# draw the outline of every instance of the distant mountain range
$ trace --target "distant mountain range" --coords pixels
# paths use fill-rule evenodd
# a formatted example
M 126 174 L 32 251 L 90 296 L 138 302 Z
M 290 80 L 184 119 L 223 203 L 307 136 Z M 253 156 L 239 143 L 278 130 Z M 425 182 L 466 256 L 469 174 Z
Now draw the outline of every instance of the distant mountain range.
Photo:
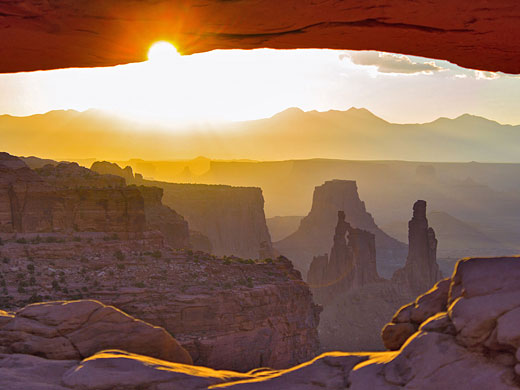
M 292 107 L 269 118 L 245 122 L 168 127 L 153 126 L 129 121 L 93 110 L 83 112 L 71 111 L 54 111 L 44 114 L 25 117 L 0 116 L 0 136 L 2 140 L 2 149 L 18 155 L 34 155 L 57 159 L 84 159 L 91 158 L 115 160 L 138 158 L 149 160 L 169 160 L 186 159 L 201 155 L 216 159 L 284 160 L 289 159 L 324 158 L 355 160 L 471 161 L 508 162 L 520 162 L 520 126 L 505 125 L 480 117 L 466 114 L 454 119 L 440 118 L 432 122 L 420 124 L 396 124 L 387 122 L 365 109 L 352 108 L 346 111 L 306 112 Z

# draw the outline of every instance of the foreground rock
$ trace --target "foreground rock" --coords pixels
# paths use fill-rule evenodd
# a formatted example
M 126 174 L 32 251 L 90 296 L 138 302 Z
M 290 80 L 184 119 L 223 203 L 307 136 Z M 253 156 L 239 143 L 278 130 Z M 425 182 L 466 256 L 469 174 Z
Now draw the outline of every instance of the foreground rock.
M 29 305 L 15 313 L 0 312 L 0 353 L 18 353 L 34 355 L 55 360 L 82 359 L 106 348 L 116 348 L 173 362 L 192 364 L 192 357 L 177 342 L 171 335 L 161 328 L 136 319 L 110 306 L 106 306 L 97 301 L 89 300 L 80 301 L 61 301 Z
M 401 320 L 419 322 L 418 330 L 409 337 L 399 350 L 375 353 L 358 353 L 328 352 L 298 366 L 285 370 L 262 369 L 243 374 L 230 371 L 221 371 L 169 362 L 116 350 L 101 351 L 81 361 L 56 361 L 24 355 L 0 355 L 0 386 L 11 389 L 54 389 L 103 390 L 123 388 L 129 390 L 204 389 L 269 390 L 273 389 L 296 390 L 346 389 L 355 390 L 382 390 L 415 389 L 428 390 L 449 389 L 472 390 L 510 390 L 520 388 L 520 331 L 517 313 L 520 309 L 520 258 L 475 258 L 460 260 L 452 277 L 440 283 L 436 288 L 396 315 Z

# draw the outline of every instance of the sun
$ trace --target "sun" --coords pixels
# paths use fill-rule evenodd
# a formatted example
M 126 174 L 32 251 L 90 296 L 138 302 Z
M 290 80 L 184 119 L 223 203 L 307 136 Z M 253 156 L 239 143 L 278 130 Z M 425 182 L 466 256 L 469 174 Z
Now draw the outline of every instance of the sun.
M 160 41 L 153 44 L 150 48 L 148 52 L 148 60 L 155 62 L 163 62 L 175 60 L 181 57 L 180 53 L 177 50 L 174 45 L 168 42 L 164 41 Z

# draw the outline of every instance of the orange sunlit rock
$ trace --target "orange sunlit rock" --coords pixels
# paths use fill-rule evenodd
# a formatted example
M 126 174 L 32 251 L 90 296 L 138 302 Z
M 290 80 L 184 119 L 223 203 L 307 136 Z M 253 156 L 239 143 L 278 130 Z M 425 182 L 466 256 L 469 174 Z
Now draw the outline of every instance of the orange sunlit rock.
M 154 42 L 164 40 L 172 43 L 184 54 L 220 49 L 240 48 L 247 49 L 265 47 L 284 49 L 298 48 L 369 49 L 401 53 L 448 60 L 462 66 L 484 70 L 520 73 L 519 55 L 520 11 L 514 0 L 507 0 L 493 3 L 483 0 L 460 2 L 445 0 L 402 2 L 356 0 L 316 2 L 305 0 L 276 1 L 272 0 L 250 1 L 185 0 L 169 1 L 72 1 L 50 2 L 10 0 L 0 3 L 0 73 L 56 68 L 108 66 L 146 60 L 148 49 Z

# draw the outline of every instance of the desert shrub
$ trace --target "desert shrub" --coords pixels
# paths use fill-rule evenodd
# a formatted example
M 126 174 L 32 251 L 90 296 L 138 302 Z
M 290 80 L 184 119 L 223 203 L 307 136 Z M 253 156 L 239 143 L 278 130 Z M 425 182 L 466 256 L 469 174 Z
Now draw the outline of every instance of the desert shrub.
M 34 264 L 29 264 L 27 265 L 27 269 L 30 273 L 34 273 L 35 268 Z
M 123 264 L 117 264 L 117 268 L 120 270 L 124 270 L 125 269 L 125 265 Z
M 8 264 L 10 261 L 10 259 L 6 257 L 4 257 L 2 261 L 4 264 Z
M 151 255 L 152 257 L 157 258 L 157 259 L 162 257 L 162 255 L 161 251 L 157 250 L 156 250 L 151 253 Z
M 52 288 L 56 291 L 60 291 L 61 289 L 58 282 L 59 281 L 53 280 L 52 284 Z
M 135 285 L 135 287 L 140 288 L 144 288 L 147 286 L 142 282 L 136 282 Z
M 1 237 L 0 238 L 0 246 L 3 245 L 4 245 L 4 243 Z
M 21 239 L 17 239 L 16 242 L 20 244 L 26 244 L 27 242 L 28 241 L 24 238 L 19 238 Z

